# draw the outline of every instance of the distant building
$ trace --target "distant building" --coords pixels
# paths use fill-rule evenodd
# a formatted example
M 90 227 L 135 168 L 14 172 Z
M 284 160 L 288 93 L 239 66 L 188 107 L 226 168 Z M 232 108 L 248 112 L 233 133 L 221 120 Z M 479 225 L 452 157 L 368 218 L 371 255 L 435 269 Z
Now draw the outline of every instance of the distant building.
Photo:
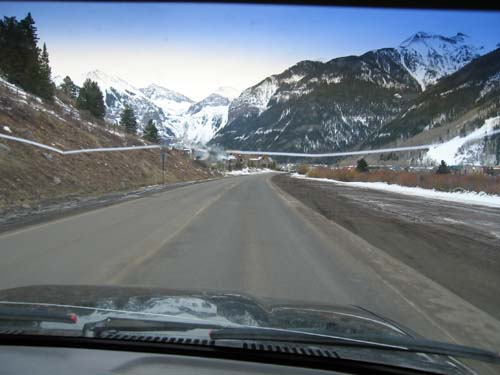
M 232 159 L 227 159 L 228 168 L 234 169 L 255 168 L 271 168 L 276 165 L 275 161 L 270 157 L 266 155 L 256 155 L 238 154 L 234 154 Z
M 248 158 L 247 163 L 248 167 L 253 168 L 270 168 L 273 163 L 273 159 L 268 156 L 264 155 L 263 156 L 251 157 Z

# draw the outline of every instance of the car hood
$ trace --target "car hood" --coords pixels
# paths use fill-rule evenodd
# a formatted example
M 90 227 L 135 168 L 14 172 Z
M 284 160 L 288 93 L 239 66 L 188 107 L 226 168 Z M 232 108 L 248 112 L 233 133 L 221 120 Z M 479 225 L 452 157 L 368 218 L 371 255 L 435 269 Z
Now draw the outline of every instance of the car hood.
M 360 307 L 352 306 L 321 305 L 282 301 L 266 298 L 257 298 L 240 293 L 165 289 L 161 288 L 148 288 L 105 286 L 44 285 L 0 290 L 0 302 L 23 306 L 40 304 L 52 309 L 63 309 L 67 311 L 76 311 L 80 320 L 95 320 L 97 314 L 104 316 L 127 313 L 138 313 L 147 314 L 154 318 L 185 320 L 201 320 L 221 324 L 238 324 L 248 326 L 311 330 L 346 335 L 413 335 L 413 333 L 388 319 Z
M 265 298 L 257 298 L 240 293 L 149 288 L 106 286 L 44 285 L 0 290 L 0 309 L 40 309 L 51 312 L 77 314 L 77 323 L 69 331 L 59 323 L 43 322 L 38 326 L 49 334 L 60 335 L 81 335 L 88 323 L 103 322 L 109 317 L 144 318 L 150 320 L 196 322 L 232 326 L 237 325 L 257 327 L 268 327 L 291 330 L 303 330 L 311 332 L 350 337 L 357 336 L 409 336 L 416 337 L 415 333 L 384 317 L 358 306 L 342 306 L 301 303 Z M 450 363 L 447 356 L 397 352 L 373 351 L 362 349 L 336 347 L 335 354 L 338 358 L 397 366 L 422 370 L 431 370 L 446 374 L 471 374 L 470 370 L 457 361 Z M 3 327 L 0 323 L 0 335 L 3 328 L 12 333 L 12 327 L 10 323 Z

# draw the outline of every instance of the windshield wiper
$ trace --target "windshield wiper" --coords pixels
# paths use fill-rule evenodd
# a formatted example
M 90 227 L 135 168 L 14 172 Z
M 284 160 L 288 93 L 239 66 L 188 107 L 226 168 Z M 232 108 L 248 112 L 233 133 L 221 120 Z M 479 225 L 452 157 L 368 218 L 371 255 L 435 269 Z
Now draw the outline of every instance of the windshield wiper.
M 212 340 L 243 340 L 289 342 L 299 344 L 309 344 L 333 346 L 346 346 L 358 348 L 433 354 L 475 359 L 485 362 L 500 364 L 500 354 L 490 351 L 471 347 L 428 340 L 402 337 L 349 337 L 326 335 L 302 331 L 291 331 L 286 329 L 251 327 L 229 327 L 225 325 L 214 323 L 192 322 L 179 322 L 109 317 L 97 322 L 86 323 L 83 328 L 83 337 L 97 337 L 106 332 L 135 332 L 188 331 L 198 329 L 205 329 L 210 330 L 209 335 Z
M 44 309 L 26 310 L 27 309 L 12 308 L 0 308 L 0 323 L 3 321 L 10 321 L 8 322 L 17 321 L 40 322 L 53 322 L 73 324 L 77 324 L 77 315 L 73 313 L 65 313 L 50 311 Z
M 281 329 L 267 328 L 239 328 L 225 328 L 210 332 L 210 338 L 214 340 L 245 340 L 266 341 L 289 342 L 300 344 L 310 344 L 334 346 L 345 346 L 368 349 L 373 349 L 421 353 L 443 355 L 473 359 L 485 362 L 500 364 L 500 353 L 496 353 L 491 351 L 470 347 L 427 340 L 402 337 L 363 337 L 355 338 L 325 335 L 300 331 L 290 331 Z
M 86 323 L 83 328 L 83 335 L 87 337 L 96 337 L 105 332 L 115 331 L 119 332 L 130 331 L 186 331 L 197 329 L 217 329 L 228 328 L 225 325 L 199 322 L 179 322 L 151 320 L 110 317 L 97 322 Z

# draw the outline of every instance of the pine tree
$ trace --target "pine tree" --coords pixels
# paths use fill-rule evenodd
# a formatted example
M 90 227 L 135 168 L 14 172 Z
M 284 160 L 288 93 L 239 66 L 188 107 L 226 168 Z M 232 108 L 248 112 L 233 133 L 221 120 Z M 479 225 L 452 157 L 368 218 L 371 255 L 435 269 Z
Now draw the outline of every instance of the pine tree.
M 27 16 L 22 20 L 20 21 L 20 25 L 22 28 L 27 37 L 27 39 L 30 43 L 34 43 L 35 47 L 38 41 L 37 30 L 35 26 L 35 22 L 30 12 L 28 12 Z
M 40 56 L 39 69 L 39 79 L 37 91 L 38 91 L 40 96 L 47 99 L 52 99 L 54 94 L 55 87 L 51 79 L 51 68 L 50 68 L 48 51 L 44 42 L 42 52 Z
M 158 143 L 159 139 L 158 130 L 153 120 L 149 120 L 144 130 L 143 137 L 146 140 L 153 143 Z
M 79 109 L 87 110 L 94 116 L 99 119 L 103 119 L 105 114 L 105 107 L 104 102 L 103 95 L 97 83 L 89 79 L 87 79 L 79 91 L 79 93 L 76 104 Z
M 357 161 L 357 163 L 356 170 L 359 172 L 367 172 L 369 171 L 369 167 L 368 164 L 364 158 L 363 158 Z
M 129 106 L 127 104 L 121 114 L 120 125 L 124 127 L 126 133 L 135 135 L 137 131 L 137 121 L 133 109 Z
M 19 85 L 23 84 L 22 76 L 25 70 L 24 66 L 25 36 L 21 29 L 19 24 L 15 17 L 5 17 L 0 22 L 0 70 L 9 82 Z
M 23 36 L 20 47 L 21 51 L 21 59 L 20 63 L 21 75 L 21 79 L 20 86 L 35 94 L 39 94 L 38 86 L 40 81 L 40 50 L 37 46 L 38 41 L 37 30 L 35 26 L 35 22 L 30 13 L 28 13 L 26 17 L 19 22 L 19 27 Z
M 79 89 L 77 85 L 73 82 L 69 76 L 67 76 L 63 79 L 63 83 L 59 86 L 64 93 L 69 97 L 73 99 L 76 99 L 78 95 Z
M 50 67 L 47 49 L 45 45 L 42 52 L 37 46 L 38 38 L 35 22 L 29 12 L 26 17 L 20 21 L 13 17 L 5 17 L 0 22 L 0 72 L 6 77 L 8 81 L 19 86 L 27 91 L 44 98 L 51 100 L 54 93 L 54 87 L 50 78 Z
M 436 172 L 438 174 L 448 174 L 450 173 L 450 169 L 449 168 L 444 160 L 442 160 L 441 163 L 438 168 Z

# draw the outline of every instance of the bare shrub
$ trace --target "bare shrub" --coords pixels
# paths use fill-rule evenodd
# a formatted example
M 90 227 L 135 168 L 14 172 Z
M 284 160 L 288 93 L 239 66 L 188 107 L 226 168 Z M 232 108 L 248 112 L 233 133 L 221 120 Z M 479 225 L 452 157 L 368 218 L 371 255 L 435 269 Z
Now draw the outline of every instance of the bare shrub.
M 309 171 L 309 166 L 306 164 L 300 164 L 297 168 L 297 173 L 302 175 L 306 175 Z
M 355 181 L 366 182 L 385 182 L 391 184 L 397 184 L 402 186 L 417 187 L 442 191 L 453 191 L 462 189 L 469 191 L 483 192 L 491 194 L 500 194 L 500 176 L 491 176 L 483 174 L 470 174 L 466 175 L 450 174 L 440 174 L 424 172 L 398 172 L 390 170 L 384 170 L 372 171 L 368 173 L 360 173 L 355 170 L 346 168 L 338 169 L 323 167 L 318 167 L 310 170 L 308 174 L 309 177 L 330 179 L 347 182 Z

